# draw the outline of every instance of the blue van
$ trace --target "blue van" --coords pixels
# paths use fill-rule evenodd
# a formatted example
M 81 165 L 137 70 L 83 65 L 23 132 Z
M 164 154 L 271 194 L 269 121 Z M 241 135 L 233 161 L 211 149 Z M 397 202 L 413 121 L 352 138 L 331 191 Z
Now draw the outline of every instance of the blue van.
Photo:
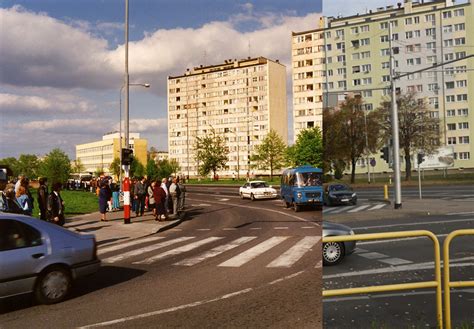
M 310 205 L 315 205 L 322 208 L 323 202 L 322 171 L 323 170 L 307 165 L 295 168 L 291 168 L 284 171 L 281 177 L 281 182 L 280 191 L 281 197 L 285 203 L 287 208 L 292 206 L 296 213 L 301 209 L 301 206 Z

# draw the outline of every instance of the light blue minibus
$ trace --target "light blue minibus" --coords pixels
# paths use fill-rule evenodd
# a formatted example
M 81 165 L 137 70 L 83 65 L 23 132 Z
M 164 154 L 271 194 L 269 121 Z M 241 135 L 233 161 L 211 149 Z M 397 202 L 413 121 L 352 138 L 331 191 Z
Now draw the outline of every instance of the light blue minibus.
M 322 207 L 323 203 L 322 172 L 322 170 L 308 165 L 288 169 L 284 171 L 281 177 L 281 184 L 280 191 L 281 197 L 285 203 L 287 208 L 292 207 L 297 212 L 303 207 L 301 206 L 310 205 Z

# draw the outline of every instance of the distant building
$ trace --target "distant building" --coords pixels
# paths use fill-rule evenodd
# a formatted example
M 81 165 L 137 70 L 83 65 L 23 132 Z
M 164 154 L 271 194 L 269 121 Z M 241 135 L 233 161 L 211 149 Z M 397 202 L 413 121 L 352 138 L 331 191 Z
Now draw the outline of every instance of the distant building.
M 433 65 L 453 61 L 474 54 L 472 32 L 474 28 L 474 8 L 471 1 L 456 4 L 453 0 L 429 1 L 404 0 L 393 6 L 375 8 L 366 12 L 346 17 L 324 17 L 315 30 L 292 33 L 294 126 L 295 138 L 301 129 L 318 121 L 319 110 L 325 107 L 334 107 L 349 94 L 362 96 L 364 103 L 361 110 L 371 111 L 379 107 L 381 102 L 390 98 L 390 51 L 389 42 L 391 37 L 395 64 L 394 72 L 401 74 L 415 72 L 396 81 L 397 93 L 413 92 L 429 106 L 430 115 L 440 119 L 440 145 L 454 148 L 454 168 L 474 168 L 474 139 L 472 134 L 474 122 L 474 57 L 419 72 Z M 377 154 L 369 156 L 376 162 L 375 172 L 390 171 L 386 163 Z M 365 157 L 358 162 L 357 172 L 367 172 L 367 165 Z M 393 29 L 390 37 L 389 24 Z
M 193 176 L 197 174 L 198 163 L 195 159 L 194 145 L 196 138 L 206 136 L 213 128 L 216 133 L 224 136 L 229 150 L 227 166 L 220 175 L 230 175 L 239 171 L 241 175 L 254 171 L 250 159 L 256 146 L 260 144 L 269 131 L 273 129 L 287 142 L 287 134 L 286 67 L 280 63 L 262 57 L 239 60 L 228 60 L 221 64 L 196 67 L 183 75 L 168 78 L 168 128 L 169 158 L 178 160 L 182 174 Z
M 169 156 L 169 153 L 164 151 L 159 151 L 154 154 L 154 158 L 155 162 L 158 161 L 168 160 Z
M 98 170 L 102 170 L 106 174 L 110 174 L 109 168 L 115 157 L 116 158 L 120 158 L 120 138 L 119 133 L 114 132 L 103 136 L 102 140 L 83 144 L 76 145 L 76 160 L 80 160 L 85 167 L 85 171 L 94 173 Z M 147 139 L 141 139 L 139 133 L 130 133 L 129 136 L 131 148 L 133 149 L 134 158 L 136 159 L 146 167 L 147 155 Z M 122 139 L 122 144 L 124 144 L 124 139 Z

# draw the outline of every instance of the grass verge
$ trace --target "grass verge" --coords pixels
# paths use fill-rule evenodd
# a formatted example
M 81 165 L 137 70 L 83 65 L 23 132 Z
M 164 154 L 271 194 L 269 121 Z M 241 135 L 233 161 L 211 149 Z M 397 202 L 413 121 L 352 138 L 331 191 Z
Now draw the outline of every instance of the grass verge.
M 60 192 L 63 199 L 65 203 L 65 217 L 71 217 L 83 214 L 86 214 L 98 211 L 98 197 L 93 193 L 81 191 L 74 191 L 64 190 Z M 33 216 L 39 218 L 39 207 L 37 197 L 37 189 L 31 189 L 31 194 L 35 199 L 35 203 L 33 211 Z

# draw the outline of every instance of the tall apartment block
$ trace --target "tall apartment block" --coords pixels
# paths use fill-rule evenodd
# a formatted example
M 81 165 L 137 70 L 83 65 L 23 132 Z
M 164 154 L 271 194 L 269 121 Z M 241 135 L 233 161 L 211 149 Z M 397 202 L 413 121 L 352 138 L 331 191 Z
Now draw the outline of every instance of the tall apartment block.
M 281 63 L 261 57 L 241 60 L 228 60 L 221 64 L 196 67 L 180 76 L 168 77 L 168 143 L 169 157 L 175 159 L 179 162 L 183 175 L 197 176 L 198 163 L 195 157 L 194 145 L 196 138 L 205 136 L 213 130 L 224 137 L 229 149 L 227 165 L 222 175 L 240 174 L 245 176 L 247 172 L 256 172 L 249 160 L 256 146 L 260 144 L 270 130 L 273 129 L 287 142 L 286 69 Z
M 365 102 L 363 110 L 370 111 L 377 108 L 383 100 L 389 99 L 390 89 L 390 70 L 389 23 L 392 27 L 392 45 L 394 49 L 395 71 L 400 74 L 413 72 L 474 54 L 474 13 L 471 1 L 457 4 L 450 0 L 427 2 L 414 2 L 407 0 L 394 6 L 378 8 L 367 13 L 346 17 L 329 17 L 325 19 L 324 27 L 303 33 L 293 34 L 293 52 L 302 52 L 305 37 L 314 38 L 319 51 L 312 56 L 315 63 L 313 74 L 321 85 L 323 97 L 323 106 L 331 106 L 343 99 L 349 93 L 361 95 Z M 444 146 L 454 146 L 455 168 L 474 168 L 474 137 L 471 132 L 474 126 L 474 57 L 452 63 L 409 75 L 396 81 L 397 91 L 404 93 L 412 91 L 429 105 L 431 115 L 440 119 L 440 144 Z M 389 169 L 378 155 L 371 155 L 378 161 L 374 171 L 385 171 Z M 365 159 L 360 159 L 358 172 L 366 172 Z M 295 122 L 306 120 L 295 116 L 303 113 L 294 112 Z M 315 97 L 322 95 L 316 87 Z M 298 83 L 294 74 L 294 85 Z M 293 66 L 297 64 L 294 55 Z

